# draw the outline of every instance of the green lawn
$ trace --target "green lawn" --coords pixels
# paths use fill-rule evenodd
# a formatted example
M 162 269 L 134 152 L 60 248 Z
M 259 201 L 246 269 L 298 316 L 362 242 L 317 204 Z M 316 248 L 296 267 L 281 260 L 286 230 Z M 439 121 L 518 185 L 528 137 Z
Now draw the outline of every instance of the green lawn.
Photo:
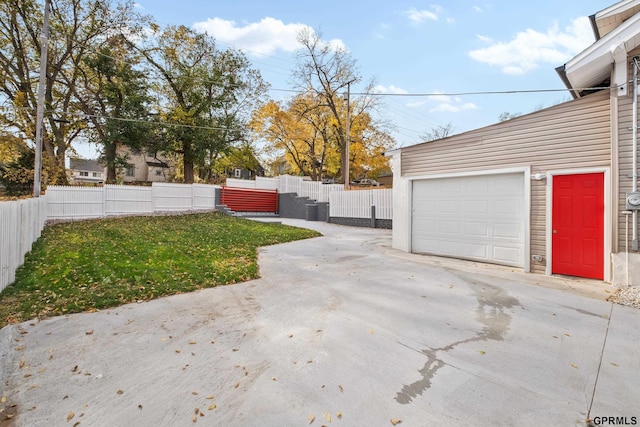
M 44 229 L 41 238 L 35 243 L 24 264 L 16 273 L 16 281 L 0 294 L 0 326 L 36 318 L 114 307 L 123 304 L 253 279 L 259 276 L 257 264 L 257 247 L 319 236 L 317 232 L 283 225 L 262 223 L 226 216 L 216 213 L 191 214 L 189 215 L 117 218 L 58 224 Z

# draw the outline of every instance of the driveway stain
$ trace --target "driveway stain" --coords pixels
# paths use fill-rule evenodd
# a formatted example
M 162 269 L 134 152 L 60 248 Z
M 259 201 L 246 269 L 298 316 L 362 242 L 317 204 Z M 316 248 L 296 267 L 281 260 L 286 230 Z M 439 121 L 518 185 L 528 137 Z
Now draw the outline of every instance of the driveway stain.
M 483 325 L 474 336 L 464 340 L 456 341 L 439 348 L 430 348 L 420 351 L 428 358 L 424 365 L 418 372 L 422 376 L 419 380 L 403 386 L 394 399 L 401 404 L 409 404 L 418 396 L 420 396 L 431 387 L 433 379 L 438 370 L 445 366 L 445 362 L 437 357 L 438 352 L 447 352 L 462 344 L 489 340 L 498 341 L 503 341 L 509 329 L 511 321 L 511 315 L 507 310 L 521 305 L 517 299 L 510 296 L 506 290 L 485 282 L 469 277 L 464 277 L 469 283 L 478 304 L 476 310 L 476 321 Z

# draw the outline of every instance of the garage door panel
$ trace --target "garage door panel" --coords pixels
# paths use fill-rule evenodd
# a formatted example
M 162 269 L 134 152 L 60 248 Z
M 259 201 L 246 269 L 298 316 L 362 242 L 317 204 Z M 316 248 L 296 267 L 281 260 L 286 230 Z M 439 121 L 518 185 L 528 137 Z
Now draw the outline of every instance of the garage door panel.
M 485 222 L 465 222 L 463 230 L 465 234 L 476 237 L 480 236 L 481 237 L 489 237 L 489 225 Z
M 470 242 L 461 244 L 462 253 L 462 257 L 466 258 L 484 260 L 488 260 L 488 256 L 489 250 L 488 246 L 480 242 L 476 243 Z
M 521 250 L 517 248 L 501 246 L 493 246 L 493 259 L 497 262 L 514 265 L 517 264 L 523 255 Z
M 517 223 L 495 223 L 493 229 L 492 237 L 499 238 L 503 238 L 517 240 L 524 240 L 524 232 L 521 224 Z
M 473 176 L 414 181 L 412 200 L 412 252 L 425 253 L 463 258 L 516 266 L 524 266 L 525 216 L 524 185 L 524 173 L 514 174 Z

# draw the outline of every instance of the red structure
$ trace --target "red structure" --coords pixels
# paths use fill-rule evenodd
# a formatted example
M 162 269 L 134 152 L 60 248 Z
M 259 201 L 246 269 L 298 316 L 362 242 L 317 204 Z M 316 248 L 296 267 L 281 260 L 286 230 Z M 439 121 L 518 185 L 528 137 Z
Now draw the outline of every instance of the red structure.
M 278 213 L 278 190 L 264 190 L 250 189 L 231 187 L 223 187 L 221 191 L 221 203 L 233 211 L 240 212 L 261 212 Z

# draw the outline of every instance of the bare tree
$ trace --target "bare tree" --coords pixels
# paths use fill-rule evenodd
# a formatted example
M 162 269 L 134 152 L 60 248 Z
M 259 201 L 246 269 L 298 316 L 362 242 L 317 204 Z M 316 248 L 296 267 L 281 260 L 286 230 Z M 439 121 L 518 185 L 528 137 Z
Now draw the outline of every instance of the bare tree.
M 422 135 L 421 134 L 421 139 L 426 142 L 440 139 L 445 138 L 453 134 L 454 128 L 450 122 L 445 125 L 439 125 L 428 130 Z

